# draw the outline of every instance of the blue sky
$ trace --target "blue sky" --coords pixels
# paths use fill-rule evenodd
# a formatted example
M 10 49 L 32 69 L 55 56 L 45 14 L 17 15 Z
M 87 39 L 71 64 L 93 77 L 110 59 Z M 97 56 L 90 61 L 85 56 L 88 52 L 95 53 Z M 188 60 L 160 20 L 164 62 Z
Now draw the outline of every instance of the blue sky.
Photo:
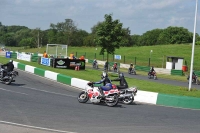
M 119 19 L 123 26 L 125 28 L 129 27 L 131 34 L 137 34 L 141 35 L 147 31 L 154 29 L 159 28 L 163 29 L 169 26 L 175 26 L 187 28 L 189 31 L 193 32 L 194 28 L 194 21 L 196 0 L 0 0 L 0 21 L 4 25 L 17 25 L 26 26 L 29 28 L 34 29 L 38 27 L 45 30 L 50 28 L 50 23 L 56 24 L 59 22 L 64 22 L 64 20 L 69 18 L 73 20 L 76 24 L 79 29 L 85 30 L 90 33 L 91 32 L 91 28 L 99 22 L 104 21 L 104 15 L 113 13 L 113 19 Z M 197 15 L 197 25 L 196 32 L 200 34 L 200 9 Z

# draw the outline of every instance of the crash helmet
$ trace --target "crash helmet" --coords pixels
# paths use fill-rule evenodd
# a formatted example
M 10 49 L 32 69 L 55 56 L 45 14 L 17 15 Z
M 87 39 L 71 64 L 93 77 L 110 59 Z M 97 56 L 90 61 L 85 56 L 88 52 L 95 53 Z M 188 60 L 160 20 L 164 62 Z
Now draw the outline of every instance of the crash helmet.
M 12 63 L 13 63 L 13 60 L 8 61 Z
M 102 79 L 106 77 L 108 77 L 107 73 L 105 72 L 103 72 L 101 77 Z

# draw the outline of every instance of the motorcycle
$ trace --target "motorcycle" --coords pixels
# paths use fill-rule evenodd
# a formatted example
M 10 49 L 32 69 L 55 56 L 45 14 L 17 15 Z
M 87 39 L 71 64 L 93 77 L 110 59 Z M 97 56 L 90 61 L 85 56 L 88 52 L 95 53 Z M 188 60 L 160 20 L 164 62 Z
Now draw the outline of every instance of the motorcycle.
M 93 62 L 92 66 L 93 64 L 93 68 L 98 69 L 98 63 L 97 62 L 95 63 Z
M 3 77 L 2 76 L 3 73 L 2 72 L 5 68 L 4 69 L 1 65 L 0 67 L 0 82 L 1 82 L 7 85 L 11 84 L 11 82 L 15 82 L 14 78 L 18 75 L 18 72 L 17 71 L 13 71 L 6 73 L 8 74 Z
M 85 87 L 85 90 L 81 92 L 78 96 L 78 101 L 81 103 L 85 103 L 89 100 L 94 104 L 101 103 L 105 103 L 107 106 L 112 107 L 117 105 L 119 101 L 118 96 L 119 98 L 119 90 L 117 89 L 112 89 L 108 91 L 103 91 L 105 96 L 106 97 L 102 98 L 100 91 L 98 87 L 94 87 L 94 84 L 92 82 L 88 82 Z
M 132 104 L 134 100 L 134 96 L 136 96 L 138 88 L 137 90 L 137 87 L 129 87 L 131 88 L 122 89 L 118 90 L 120 91 L 119 101 L 120 101 L 125 104 Z
M 151 72 L 149 70 L 148 75 L 148 77 L 150 80 L 152 76 L 154 80 L 157 80 L 157 75 L 155 71 Z
M 130 68 L 128 69 L 128 72 L 130 74 L 136 75 L 136 72 L 134 68 L 132 68 L 132 69 Z M 130 69 L 131 69 L 131 70 Z
M 112 68 L 114 72 L 118 72 L 118 68 L 116 64 L 114 64 Z
M 198 76 L 195 75 L 195 77 L 193 74 L 192 79 L 192 83 L 199 85 L 200 83 L 199 78 L 198 80 Z M 187 77 L 188 83 L 189 85 L 189 80 L 190 76 Z

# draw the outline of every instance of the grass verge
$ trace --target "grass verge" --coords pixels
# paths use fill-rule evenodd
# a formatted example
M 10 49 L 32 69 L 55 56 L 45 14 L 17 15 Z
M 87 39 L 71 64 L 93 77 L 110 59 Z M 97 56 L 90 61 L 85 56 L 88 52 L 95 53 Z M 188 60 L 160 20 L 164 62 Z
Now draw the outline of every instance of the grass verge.
M 148 91 L 152 92 L 156 92 L 160 93 L 178 95 L 185 96 L 200 97 L 200 91 L 194 88 L 189 91 L 184 87 L 177 86 L 164 84 L 141 80 L 127 77 L 126 79 L 130 87 L 131 86 L 135 86 L 139 87 L 140 90 Z M 92 81 L 99 81 L 100 79 L 101 72 L 99 71 L 88 68 L 86 68 L 86 70 L 81 71 L 77 71 L 66 69 L 59 69 L 41 65 L 37 63 L 33 62 L 29 62 L 15 59 L 12 60 L 28 65 L 29 65 L 47 70 L 59 73 L 73 77 L 87 80 Z M 8 58 L 0 57 L 0 63 L 4 63 L 8 62 L 9 59 Z M 112 79 L 117 77 L 117 75 L 112 73 L 113 74 L 109 73 L 109 77 Z M 112 83 L 118 84 L 118 82 L 114 82 Z M 140 72 L 143 73 L 145 72 Z

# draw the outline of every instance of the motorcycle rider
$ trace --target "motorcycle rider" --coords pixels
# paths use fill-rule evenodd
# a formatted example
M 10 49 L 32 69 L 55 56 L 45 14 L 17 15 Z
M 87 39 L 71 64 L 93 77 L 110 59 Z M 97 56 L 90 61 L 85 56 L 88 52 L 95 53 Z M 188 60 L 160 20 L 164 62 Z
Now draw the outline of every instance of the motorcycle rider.
M 100 86 L 99 89 L 103 99 L 105 96 L 104 97 L 104 92 L 102 91 L 108 91 L 112 89 L 112 85 L 111 81 L 108 77 L 107 73 L 105 72 L 103 72 L 101 77 L 102 79 L 101 80 L 97 82 L 93 82 L 93 84 L 99 84 L 103 83 L 103 86 Z
M 128 84 L 126 80 L 125 79 L 124 74 L 119 71 L 119 73 L 118 71 L 119 77 L 115 79 L 111 80 L 112 81 L 120 81 L 120 85 L 117 85 L 117 88 L 120 89 L 124 89 L 128 88 Z
M 94 67 L 97 63 L 97 60 L 95 58 L 93 61 L 93 65 Z
M 151 74 L 153 74 L 154 71 L 155 73 L 154 66 L 152 66 L 149 72 Z
M 129 71 L 131 72 L 134 68 L 134 66 L 132 62 L 130 65 Z
M 14 67 L 13 62 L 13 60 L 10 60 L 9 62 L 1 66 L 7 66 L 7 69 L 2 70 L 1 73 L 1 78 L 5 77 L 9 71 L 10 72 L 13 71 Z

